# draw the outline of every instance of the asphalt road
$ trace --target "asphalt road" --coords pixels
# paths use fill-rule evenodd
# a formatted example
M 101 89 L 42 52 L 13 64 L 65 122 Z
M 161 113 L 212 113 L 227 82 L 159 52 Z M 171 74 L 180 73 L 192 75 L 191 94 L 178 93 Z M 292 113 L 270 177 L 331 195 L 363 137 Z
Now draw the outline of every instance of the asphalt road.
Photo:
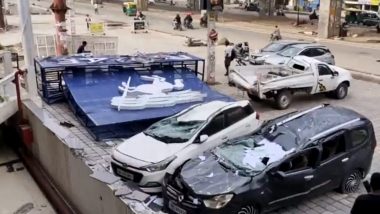
M 320 40 L 319 42 L 329 47 L 336 58 L 337 65 L 356 71 L 376 74 L 380 75 L 380 69 L 377 67 L 380 63 L 375 61 L 380 59 L 379 53 L 380 47 L 378 44 L 351 44 L 347 42 L 328 40 Z M 242 28 L 238 25 L 234 26 L 233 27 L 230 22 L 229 26 L 224 26 L 224 24 L 217 24 L 217 29 L 219 33 L 220 37 L 225 37 L 234 42 L 239 42 L 248 41 L 252 49 L 258 49 L 264 47 L 269 41 L 269 37 L 270 31 L 261 29 Z M 155 30 L 171 34 L 193 37 L 199 39 L 206 39 L 206 29 L 199 27 L 199 20 L 194 20 L 194 24 L 196 29 L 179 32 L 172 29 L 172 19 L 175 17 L 173 12 L 158 13 L 156 12 L 146 12 L 149 23 L 149 28 Z M 120 4 L 116 4 L 106 3 L 103 8 L 100 8 L 100 14 L 99 16 L 110 21 L 118 21 L 128 23 L 130 22 L 131 18 L 126 16 L 122 13 Z M 88 3 L 75 1 L 75 6 L 76 12 L 84 14 L 88 13 L 94 16 L 92 6 Z M 284 34 L 284 38 L 289 39 L 299 38 L 314 39 L 310 37 L 306 37 L 296 34 Z M 50 6 L 50 1 L 45 0 L 41 1 L 32 1 L 32 2 L 45 7 Z

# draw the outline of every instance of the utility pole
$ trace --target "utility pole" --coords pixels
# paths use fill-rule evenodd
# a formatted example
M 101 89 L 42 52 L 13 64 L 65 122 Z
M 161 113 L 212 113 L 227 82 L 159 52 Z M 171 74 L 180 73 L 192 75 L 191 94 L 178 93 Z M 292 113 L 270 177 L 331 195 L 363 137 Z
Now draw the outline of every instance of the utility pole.
M 20 27 L 22 34 L 22 45 L 24 53 L 25 65 L 27 69 L 27 80 L 26 84 L 28 92 L 30 98 L 33 98 L 37 96 L 37 92 L 36 79 L 34 67 L 35 48 L 34 41 L 34 36 L 32 28 L 31 16 L 29 8 L 29 0 L 19 0 L 18 3 L 19 9 L 20 23 Z
M 216 59 L 215 54 L 215 46 L 214 41 L 210 38 L 210 34 L 211 30 L 216 30 L 216 25 L 215 20 L 216 12 L 211 10 L 208 10 L 207 13 L 208 19 L 207 17 L 208 24 L 207 22 L 208 27 L 207 34 L 207 83 L 210 84 L 215 84 L 215 63 Z
M 55 17 L 56 31 L 56 54 L 59 56 L 68 54 L 67 47 L 67 33 L 65 15 L 68 9 L 66 5 L 66 1 L 64 0 L 53 0 L 53 2 L 50 8 L 53 12 Z

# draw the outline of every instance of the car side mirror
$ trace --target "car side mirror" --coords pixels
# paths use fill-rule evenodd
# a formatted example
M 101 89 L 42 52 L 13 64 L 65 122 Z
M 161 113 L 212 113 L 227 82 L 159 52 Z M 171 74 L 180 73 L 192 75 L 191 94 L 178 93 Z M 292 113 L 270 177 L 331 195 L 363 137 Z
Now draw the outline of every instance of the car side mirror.
M 199 140 L 200 143 L 202 143 L 206 141 L 207 141 L 208 137 L 209 136 L 205 134 L 201 134 L 203 135 L 200 135 Z
M 335 71 L 333 72 L 333 76 L 339 76 L 339 72 Z

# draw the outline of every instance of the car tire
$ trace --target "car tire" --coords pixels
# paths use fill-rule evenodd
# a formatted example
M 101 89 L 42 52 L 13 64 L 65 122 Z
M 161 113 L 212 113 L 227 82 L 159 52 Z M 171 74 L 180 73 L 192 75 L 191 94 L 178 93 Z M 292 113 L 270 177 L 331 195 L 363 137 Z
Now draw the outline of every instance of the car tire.
M 347 96 L 348 92 L 348 87 L 347 83 L 341 83 L 336 89 L 334 92 L 334 97 L 337 99 L 343 99 Z
M 279 91 L 275 96 L 275 100 L 276 108 L 280 110 L 287 109 L 290 105 L 292 101 L 292 96 L 291 92 L 287 90 L 282 90 L 284 91 Z
M 248 97 L 253 101 L 257 102 L 261 102 L 262 100 L 262 99 L 255 95 L 251 94 L 247 92 Z
M 356 192 L 359 188 L 363 177 L 361 172 L 358 170 L 354 170 L 344 178 L 338 191 L 344 194 L 352 193 Z
M 250 205 L 246 205 L 240 208 L 236 213 L 237 214 L 258 214 L 260 213 L 258 209 L 253 205 L 252 204 Z

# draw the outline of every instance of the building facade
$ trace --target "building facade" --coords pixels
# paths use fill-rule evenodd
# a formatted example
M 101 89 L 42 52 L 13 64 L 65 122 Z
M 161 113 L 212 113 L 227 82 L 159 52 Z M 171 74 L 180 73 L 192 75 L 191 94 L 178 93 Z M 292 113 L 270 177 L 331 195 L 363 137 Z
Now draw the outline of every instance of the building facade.
M 302 11 L 308 11 L 310 12 L 318 8 L 320 4 L 320 0 L 289 0 L 287 5 L 288 9 L 292 10 L 296 10 L 297 9 L 297 5 Z
M 360 10 L 369 11 L 375 11 L 380 12 L 380 6 L 379 8 L 380 2 L 380 0 L 347 0 L 343 3 L 345 3 L 344 9 L 350 11 Z

